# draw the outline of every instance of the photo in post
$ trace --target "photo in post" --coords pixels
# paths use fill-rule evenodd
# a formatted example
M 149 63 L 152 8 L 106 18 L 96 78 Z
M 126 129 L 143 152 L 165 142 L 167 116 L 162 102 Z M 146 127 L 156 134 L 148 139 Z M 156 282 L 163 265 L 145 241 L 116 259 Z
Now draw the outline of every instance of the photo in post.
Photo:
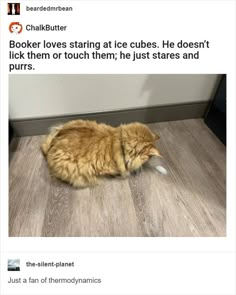
M 24 116 L 24 120 L 12 119 L 9 124 L 23 137 L 13 139 L 12 145 L 9 178 L 9 236 L 84 237 L 212 237 L 226 236 L 226 150 L 225 146 L 226 124 L 226 75 L 221 75 L 9 75 L 9 95 L 12 114 L 17 117 Z M 110 97 L 121 96 L 125 99 L 133 100 L 138 96 L 140 100 L 146 100 L 151 107 L 93 113 L 85 115 L 79 114 L 89 101 L 93 101 L 93 109 L 97 108 L 96 103 L 111 105 Z M 31 118 L 43 111 L 54 112 L 52 116 Z M 200 97 L 199 92 L 203 101 L 181 102 L 188 97 Z M 154 106 L 158 98 L 164 101 L 166 105 Z M 116 94 L 110 91 L 115 88 L 120 91 Z M 27 114 L 30 109 L 36 114 Z M 173 102 L 167 105 L 167 98 Z M 34 107 L 40 102 L 40 109 Z M 35 228 L 35 215 L 38 223 Z M 187 84 L 192 84 L 187 87 L 180 87 Z M 27 111 L 23 108 L 27 103 Z M 25 119 L 31 116 L 30 120 Z

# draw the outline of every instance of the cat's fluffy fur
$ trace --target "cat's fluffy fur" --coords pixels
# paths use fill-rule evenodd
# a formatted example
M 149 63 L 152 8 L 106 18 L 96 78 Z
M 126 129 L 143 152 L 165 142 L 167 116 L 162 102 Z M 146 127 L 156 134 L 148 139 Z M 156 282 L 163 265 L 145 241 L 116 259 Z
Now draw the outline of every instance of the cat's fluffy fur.
M 52 175 L 77 187 L 85 187 L 96 183 L 98 178 L 103 176 L 110 175 L 114 176 L 118 175 L 125 176 L 138 169 L 152 156 L 160 156 L 159 152 L 155 146 L 155 141 L 160 137 L 154 133 L 146 126 L 139 123 L 133 123 L 125 125 L 121 125 L 115 128 L 105 124 L 99 124 L 94 121 L 75 120 L 60 126 L 53 128 L 42 144 L 41 148 L 47 160 Z

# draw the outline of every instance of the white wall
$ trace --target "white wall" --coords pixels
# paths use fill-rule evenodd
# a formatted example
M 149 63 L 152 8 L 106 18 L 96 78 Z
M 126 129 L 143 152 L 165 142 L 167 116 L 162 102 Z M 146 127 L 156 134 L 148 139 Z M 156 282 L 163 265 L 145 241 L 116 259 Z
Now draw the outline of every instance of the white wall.
M 72 114 L 78 114 L 132 108 L 191 102 L 206 101 L 210 99 L 218 81 L 220 75 L 148 75 L 140 74 L 138 75 L 9 75 L 9 90 L 10 118 L 15 119 L 32 118 Z

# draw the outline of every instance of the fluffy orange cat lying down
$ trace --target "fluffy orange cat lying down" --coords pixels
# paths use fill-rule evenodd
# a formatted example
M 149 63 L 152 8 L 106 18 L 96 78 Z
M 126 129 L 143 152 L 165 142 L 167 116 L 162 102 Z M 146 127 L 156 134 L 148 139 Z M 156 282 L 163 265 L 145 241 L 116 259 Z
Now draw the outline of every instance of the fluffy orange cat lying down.
M 76 187 L 84 187 L 95 184 L 98 178 L 106 175 L 114 176 L 118 175 L 123 176 L 127 176 L 133 171 L 138 170 L 152 155 L 160 156 L 159 152 L 155 146 L 155 141 L 159 139 L 158 135 L 153 133 L 147 126 L 139 123 L 133 123 L 125 125 L 121 125 L 115 128 L 105 124 L 99 124 L 94 121 L 75 120 L 67 123 L 61 126 L 54 127 L 49 135 L 45 139 L 41 147 L 43 152 L 46 157 L 51 173 L 58 178 L 71 184 Z

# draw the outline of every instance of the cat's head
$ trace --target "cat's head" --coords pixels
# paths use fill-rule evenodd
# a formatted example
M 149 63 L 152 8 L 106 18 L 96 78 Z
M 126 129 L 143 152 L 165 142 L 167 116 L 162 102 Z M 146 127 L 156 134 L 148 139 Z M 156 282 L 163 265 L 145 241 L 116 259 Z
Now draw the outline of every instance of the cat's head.
M 122 143 L 123 147 L 126 166 L 129 171 L 133 171 L 138 169 L 153 156 L 161 157 L 159 152 L 154 143 L 159 139 L 159 135 L 158 135 L 151 131 L 148 127 L 143 124 L 139 123 L 133 123 L 129 124 L 120 126 L 121 130 Z

